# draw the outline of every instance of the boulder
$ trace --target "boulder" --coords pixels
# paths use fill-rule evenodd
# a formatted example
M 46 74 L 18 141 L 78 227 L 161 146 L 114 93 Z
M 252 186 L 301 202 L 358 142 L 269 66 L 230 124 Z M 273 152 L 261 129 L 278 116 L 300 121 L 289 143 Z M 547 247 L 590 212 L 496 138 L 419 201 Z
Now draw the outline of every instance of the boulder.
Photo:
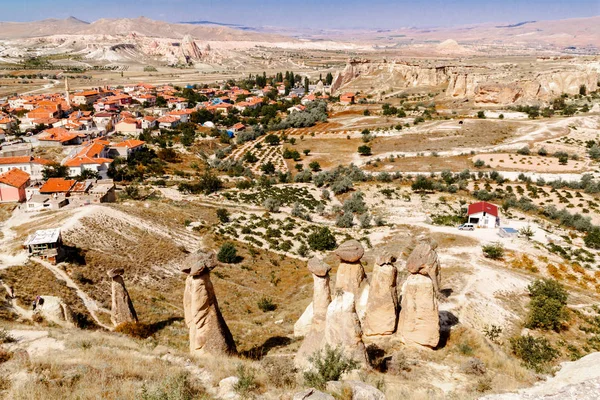
M 313 388 L 309 388 L 301 392 L 295 393 L 292 400 L 335 400 L 334 396 L 319 391 Z
M 396 283 L 397 272 L 396 267 L 392 264 L 395 260 L 389 253 L 385 252 L 377 257 L 370 283 L 369 293 L 364 317 L 362 321 L 362 326 L 365 336 L 388 335 L 393 334 L 396 328 L 398 305 L 398 297 Z
M 327 382 L 327 387 L 330 391 L 341 395 L 344 393 L 344 389 L 348 388 L 352 395 L 351 400 L 385 400 L 386 398 L 383 392 L 361 381 L 355 380 L 345 380 L 341 382 L 332 382 L 334 381 Z
M 181 270 L 188 273 L 184 291 L 184 308 L 185 322 L 189 329 L 190 347 L 191 354 L 200 356 L 209 355 L 231 354 L 237 351 L 231 334 L 221 314 L 210 276 L 210 271 L 217 265 L 214 253 L 206 253 L 200 252 L 190 256 Z
M 46 321 L 50 321 L 62 326 L 73 327 L 75 326 L 72 312 L 69 307 L 61 298 L 54 296 L 40 296 L 37 303 L 34 313 L 43 317 Z
M 402 293 L 401 311 L 399 316 L 397 333 L 405 344 L 417 344 L 434 348 L 437 346 L 440 338 L 440 329 L 437 298 L 436 299 L 432 280 L 425 276 L 417 275 L 410 275 L 405 283 Z
M 323 348 L 327 345 L 333 348 L 340 347 L 345 355 L 353 359 L 363 366 L 368 366 L 366 349 L 362 340 L 362 331 L 355 307 L 354 295 L 348 291 L 336 296 L 329 306 L 327 311 L 323 341 Z
M 111 279 L 111 296 L 112 300 L 111 315 L 111 320 L 114 326 L 117 326 L 123 323 L 132 322 L 137 323 L 138 321 L 137 315 L 123 280 L 122 276 L 124 273 L 124 269 L 120 268 L 116 268 L 108 271 L 107 274 Z
M 352 263 L 357 262 L 361 259 L 364 254 L 364 249 L 362 245 L 356 240 L 350 240 L 341 244 L 334 252 L 343 262 Z
M 236 392 L 235 387 L 239 382 L 239 378 L 235 376 L 233 376 L 226 378 L 222 379 L 219 383 L 218 391 L 216 397 L 222 400 L 236 400 L 241 399 L 241 396 Z
M 319 277 L 323 277 L 327 276 L 331 268 L 330 266 L 317 257 L 313 257 L 308 260 L 307 267 L 310 272 L 314 275 Z

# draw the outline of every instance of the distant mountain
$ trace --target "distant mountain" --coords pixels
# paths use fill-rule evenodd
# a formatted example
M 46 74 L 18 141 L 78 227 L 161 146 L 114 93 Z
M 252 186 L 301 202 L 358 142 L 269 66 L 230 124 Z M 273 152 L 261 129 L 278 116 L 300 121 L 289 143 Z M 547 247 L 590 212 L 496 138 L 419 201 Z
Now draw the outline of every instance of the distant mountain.
M 110 35 L 114 36 L 136 34 L 151 37 L 180 39 L 189 34 L 196 39 L 208 41 L 241 41 L 270 42 L 293 41 L 294 39 L 277 34 L 249 32 L 243 28 L 238 29 L 218 23 L 206 24 L 181 23 L 177 24 L 154 20 L 145 17 L 112 19 L 100 19 L 90 23 L 71 17 L 66 19 L 49 19 L 32 22 L 0 22 L 0 39 L 12 39 L 42 37 L 56 35 Z
M 238 24 L 233 24 L 217 22 L 213 21 L 202 20 L 200 21 L 183 21 L 179 23 L 183 24 L 202 25 L 214 25 L 230 27 L 243 27 L 242 25 Z

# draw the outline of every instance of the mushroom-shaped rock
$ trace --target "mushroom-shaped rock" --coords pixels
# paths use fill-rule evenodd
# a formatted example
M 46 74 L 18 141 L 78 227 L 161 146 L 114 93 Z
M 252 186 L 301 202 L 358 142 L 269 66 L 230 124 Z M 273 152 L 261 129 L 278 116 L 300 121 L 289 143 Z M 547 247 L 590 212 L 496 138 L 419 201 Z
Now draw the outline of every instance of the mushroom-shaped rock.
M 395 331 L 398 313 L 397 274 L 397 270 L 394 264 L 395 259 L 389 252 L 383 252 L 377 256 L 376 261 L 371 279 L 369 293 L 364 318 L 362 322 L 363 331 L 366 336 L 387 335 L 391 335 Z
M 355 297 L 359 297 L 364 288 L 363 281 L 365 281 L 366 275 L 360 260 L 364 254 L 364 250 L 361 244 L 355 240 L 351 240 L 343 243 L 335 252 L 341 261 L 337 271 L 335 287 L 336 291 L 340 290 L 344 292 L 349 292 L 354 293 Z
M 111 278 L 111 297 L 112 301 L 111 308 L 111 320 L 114 326 L 117 326 L 123 323 L 132 322 L 138 322 L 137 315 L 128 292 L 125 286 L 123 278 L 124 270 L 123 268 L 115 268 L 107 271 L 107 275 Z
M 210 276 L 210 272 L 216 265 L 214 253 L 200 252 L 189 256 L 181 270 L 189 274 L 186 280 L 184 295 L 184 309 L 185 321 L 189 329 L 190 351 L 192 355 L 207 355 L 230 354 L 236 352 L 235 344 L 232 336 L 221 314 Z
M 343 243 L 336 249 L 334 253 L 339 257 L 341 261 L 349 263 L 353 263 L 360 260 L 364 254 L 364 249 L 362 245 L 356 240 L 350 240 Z
M 406 268 L 409 273 L 427 276 L 432 280 L 434 289 L 437 297 L 441 297 L 440 286 L 440 269 L 441 269 L 438 255 L 436 251 L 437 247 L 437 242 L 433 240 L 421 239 L 420 243 L 417 245 L 408 258 L 406 262 Z
M 422 275 L 416 274 L 408 277 L 404 285 L 402 294 L 401 311 L 399 316 L 397 333 L 403 342 L 408 344 L 412 343 L 430 347 L 437 347 L 440 337 L 440 327 L 438 309 L 438 303 L 435 294 L 432 280 Z

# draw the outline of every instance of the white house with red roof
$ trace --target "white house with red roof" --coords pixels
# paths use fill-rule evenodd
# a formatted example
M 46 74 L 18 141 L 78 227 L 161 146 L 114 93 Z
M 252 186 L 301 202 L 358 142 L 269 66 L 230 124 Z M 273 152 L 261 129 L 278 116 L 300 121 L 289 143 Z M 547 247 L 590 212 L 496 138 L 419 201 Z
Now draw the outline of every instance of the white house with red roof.
M 69 168 L 69 176 L 76 176 L 81 175 L 84 170 L 91 170 L 99 173 L 101 178 L 106 178 L 106 175 L 108 168 L 113 161 L 112 159 L 108 158 L 108 148 L 104 143 L 97 141 L 86 144 L 77 154 L 76 154 L 63 161 L 63 164 Z
M 42 172 L 44 168 L 53 162 L 48 160 L 31 156 L 15 156 L 13 157 L 0 157 L 0 173 L 4 173 L 14 169 L 20 170 L 29 174 L 32 180 L 43 180 Z
M 500 226 L 500 219 L 498 206 L 491 203 L 486 202 L 482 201 L 469 205 L 468 210 L 468 221 L 466 222 L 473 224 L 478 227 L 485 228 L 495 228 Z
M 120 157 L 126 159 L 134 153 L 141 150 L 145 147 L 145 142 L 140 140 L 130 139 L 122 142 L 116 143 L 111 143 L 109 150 L 109 154 Z

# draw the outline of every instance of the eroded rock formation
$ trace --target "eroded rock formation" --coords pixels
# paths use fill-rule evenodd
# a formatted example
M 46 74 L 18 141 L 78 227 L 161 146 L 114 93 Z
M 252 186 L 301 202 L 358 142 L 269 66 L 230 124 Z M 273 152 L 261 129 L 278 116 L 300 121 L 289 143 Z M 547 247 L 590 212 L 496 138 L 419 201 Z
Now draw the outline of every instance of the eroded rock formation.
M 440 262 L 436 250 L 438 245 L 436 241 L 423 236 L 418 238 L 419 243 L 412 252 L 407 260 L 406 269 L 412 274 L 418 274 L 428 276 L 432 282 L 436 297 L 440 298 L 443 297 L 440 290 Z
M 137 315 L 123 280 L 124 269 L 120 268 L 116 268 L 108 271 L 107 274 L 111 279 L 112 304 L 111 311 L 111 320 L 114 326 L 117 326 L 123 323 L 132 322 L 138 322 Z
M 184 306 L 185 322 L 189 329 L 190 353 L 198 356 L 227 354 L 236 353 L 236 348 L 233 338 L 221 314 L 210 276 L 210 271 L 216 267 L 216 258 L 214 252 L 207 253 L 199 252 L 188 257 L 185 264 L 182 268 L 182 272 L 187 273 L 184 295 Z
M 355 309 L 355 300 L 354 295 L 350 292 L 345 292 L 336 296 L 328 307 L 327 312 L 325 326 L 325 331 L 323 341 L 323 347 L 328 346 L 332 348 L 340 348 L 346 356 L 353 359 L 363 366 L 368 366 L 368 360 L 365 346 L 362 340 L 362 331 L 359 319 Z
M 398 305 L 398 296 L 396 284 L 397 270 L 394 264 L 395 258 L 388 251 L 383 251 L 377 256 L 374 267 L 373 274 L 371 278 L 369 294 L 362 326 L 365 336 L 385 335 L 389 335 L 393 334 L 396 328 Z
M 408 278 L 404 285 L 402 293 L 401 311 L 399 317 L 397 333 L 403 342 L 409 344 L 417 344 L 434 348 L 438 345 L 440 336 L 440 329 L 437 297 L 436 299 L 433 283 L 429 277 L 418 274 L 412 274 Z
M 50 321 L 62 326 L 71 327 L 75 326 L 72 312 L 68 305 L 60 298 L 55 296 L 40 296 L 36 301 L 36 306 L 33 314 L 41 315 L 46 321 Z

